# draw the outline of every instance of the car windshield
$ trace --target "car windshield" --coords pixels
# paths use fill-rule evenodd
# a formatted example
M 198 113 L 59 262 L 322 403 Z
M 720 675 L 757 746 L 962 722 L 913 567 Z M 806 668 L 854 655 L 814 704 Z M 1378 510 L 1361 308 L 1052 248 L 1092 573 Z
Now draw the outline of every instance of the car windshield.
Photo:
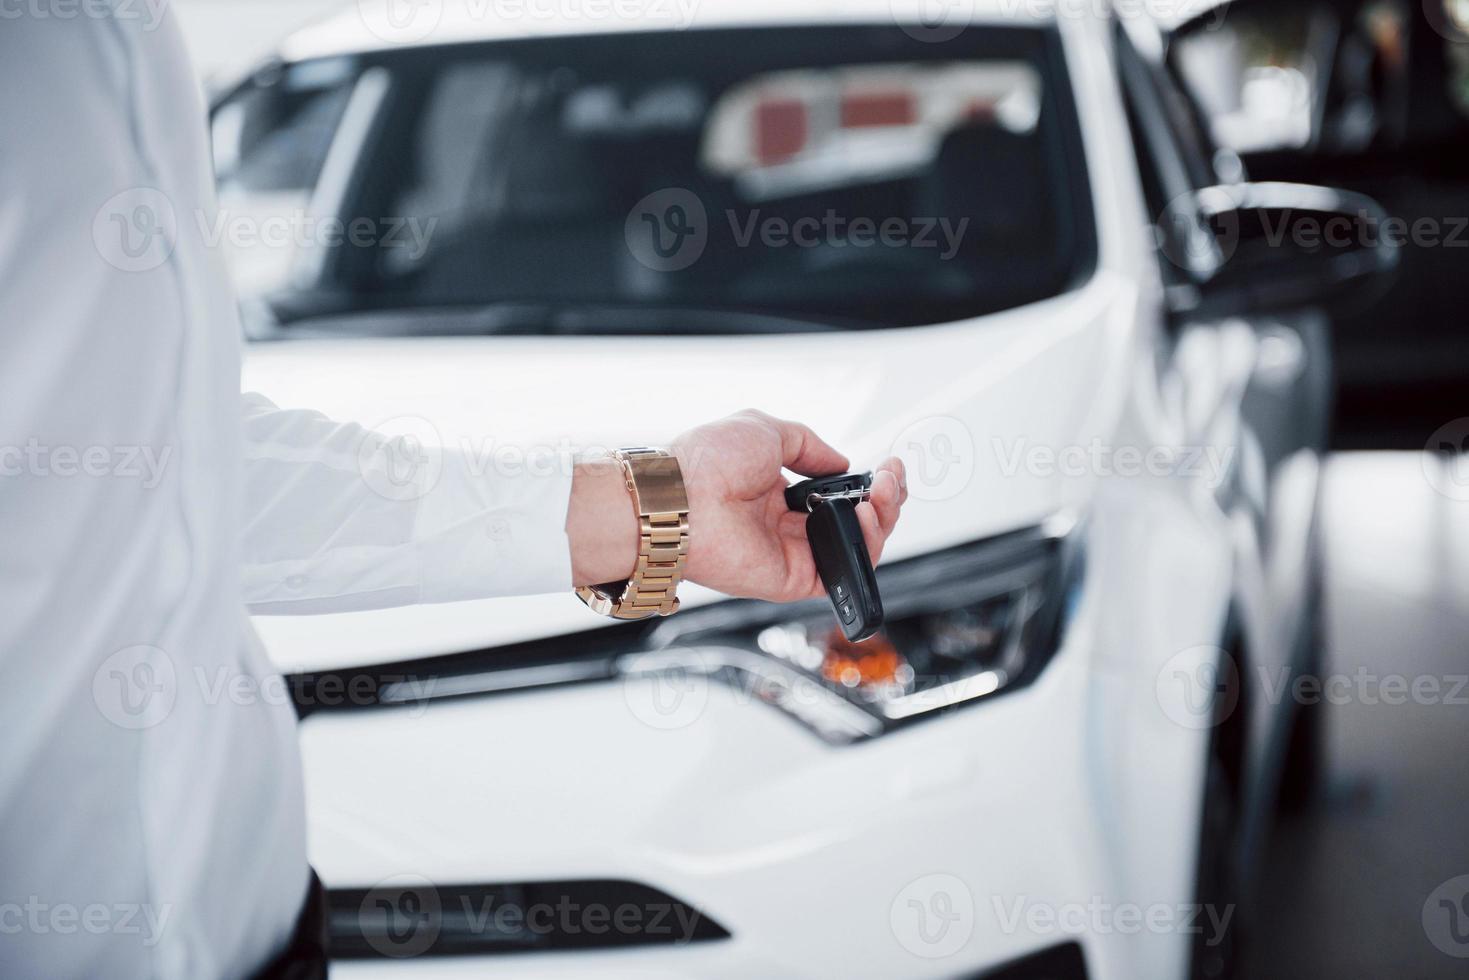
M 280 336 L 330 333 L 726 333 L 918 325 L 951 321 L 1033 302 L 1073 287 L 1090 269 L 1095 239 L 1074 109 L 1055 32 L 1029 26 L 974 28 L 940 44 L 890 26 L 696 31 L 499 41 L 310 60 L 262 70 L 218 104 L 212 117 L 222 213 L 207 231 L 220 240 L 254 321 Z

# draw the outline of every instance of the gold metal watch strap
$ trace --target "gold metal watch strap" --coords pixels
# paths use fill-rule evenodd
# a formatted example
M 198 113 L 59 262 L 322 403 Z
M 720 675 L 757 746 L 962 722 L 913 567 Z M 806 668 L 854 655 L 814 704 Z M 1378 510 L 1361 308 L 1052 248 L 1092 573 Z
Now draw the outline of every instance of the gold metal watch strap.
M 597 613 L 620 619 L 635 620 L 674 613 L 680 604 L 675 592 L 682 579 L 689 543 L 689 518 L 686 492 L 678 460 L 667 451 L 645 448 L 619 449 L 613 454 L 622 464 L 627 485 L 639 518 L 640 532 L 637 566 L 628 582 L 577 588 L 577 594 Z

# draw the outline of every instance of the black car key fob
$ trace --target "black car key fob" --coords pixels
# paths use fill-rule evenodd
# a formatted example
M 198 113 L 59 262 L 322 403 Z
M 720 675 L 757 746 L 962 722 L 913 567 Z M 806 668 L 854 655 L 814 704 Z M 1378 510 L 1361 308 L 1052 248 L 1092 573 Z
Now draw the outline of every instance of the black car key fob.
M 791 510 L 808 514 L 806 526 L 814 561 L 846 639 L 855 642 L 871 636 L 883 625 L 883 610 L 875 576 L 855 506 L 870 494 L 871 473 L 817 478 L 796 483 L 786 489 L 786 503 Z

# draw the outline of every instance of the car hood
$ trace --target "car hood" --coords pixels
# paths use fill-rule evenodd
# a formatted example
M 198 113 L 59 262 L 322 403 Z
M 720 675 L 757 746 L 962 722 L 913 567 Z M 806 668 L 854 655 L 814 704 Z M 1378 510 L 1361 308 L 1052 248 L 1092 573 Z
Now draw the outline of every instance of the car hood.
M 1006 313 L 938 327 L 771 336 L 661 337 L 514 337 L 305 340 L 253 344 L 246 350 L 243 389 L 262 393 L 282 407 L 315 409 L 337 419 L 390 428 L 405 418 L 428 420 L 444 445 L 483 453 L 505 445 L 550 449 L 665 443 L 684 428 L 749 407 L 804 421 L 851 458 L 854 468 L 870 468 L 891 452 L 903 456 L 909 467 L 910 500 L 883 561 L 906 558 L 1040 522 L 1056 512 L 1084 510 L 1092 482 L 1021 462 L 1031 450 L 1081 445 L 1106 436 L 1116 422 L 1125 391 L 1136 296 L 1125 282 L 1100 274 L 1076 292 Z M 569 593 L 317 616 L 259 616 L 254 621 L 273 658 L 284 670 L 309 670 L 406 659 L 594 628 L 605 624 Z M 686 605 L 720 598 L 708 590 L 685 586 Z

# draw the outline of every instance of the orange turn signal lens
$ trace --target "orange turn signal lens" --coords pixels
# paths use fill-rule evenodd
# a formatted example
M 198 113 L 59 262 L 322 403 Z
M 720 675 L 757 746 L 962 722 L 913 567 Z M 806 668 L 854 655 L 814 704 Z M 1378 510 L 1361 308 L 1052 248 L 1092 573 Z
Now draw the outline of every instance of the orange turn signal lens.
M 902 684 L 911 673 L 904 657 L 882 632 L 857 643 L 849 642 L 839 629 L 832 629 L 826 638 L 821 671 L 823 677 L 829 681 L 849 688 L 862 687 L 876 687 L 891 684 Z

